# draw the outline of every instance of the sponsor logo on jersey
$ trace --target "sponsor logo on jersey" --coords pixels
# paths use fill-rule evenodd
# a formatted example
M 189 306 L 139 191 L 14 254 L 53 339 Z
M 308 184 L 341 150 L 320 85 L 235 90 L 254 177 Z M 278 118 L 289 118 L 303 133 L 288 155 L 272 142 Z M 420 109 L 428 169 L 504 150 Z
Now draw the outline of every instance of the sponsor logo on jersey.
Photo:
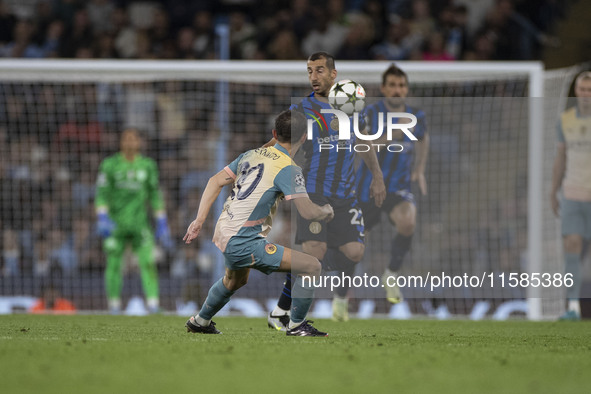
M 311 222 L 309 226 L 309 231 L 313 234 L 318 234 L 321 232 L 322 228 L 322 227 L 321 223 L 314 221 L 315 222 Z

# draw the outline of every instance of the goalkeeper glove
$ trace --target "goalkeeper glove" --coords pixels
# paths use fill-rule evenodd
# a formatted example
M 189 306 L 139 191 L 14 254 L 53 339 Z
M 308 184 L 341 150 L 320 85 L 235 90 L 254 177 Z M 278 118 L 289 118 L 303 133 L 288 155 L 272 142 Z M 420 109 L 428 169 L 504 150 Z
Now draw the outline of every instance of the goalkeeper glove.
M 173 243 L 170 232 L 166 216 L 162 216 L 157 218 L 156 224 L 156 228 L 155 237 L 161 244 L 165 249 L 170 249 L 173 247 Z
M 99 213 L 97 217 L 97 231 L 100 236 L 104 238 L 110 237 L 115 228 L 115 223 L 111 219 L 107 213 Z

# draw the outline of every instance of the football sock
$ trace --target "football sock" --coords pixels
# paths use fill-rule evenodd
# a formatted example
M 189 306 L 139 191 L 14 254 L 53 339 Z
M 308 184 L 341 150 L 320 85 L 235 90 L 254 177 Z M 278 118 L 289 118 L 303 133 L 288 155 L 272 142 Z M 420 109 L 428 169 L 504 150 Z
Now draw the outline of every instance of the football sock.
M 302 276 L 298 275 L 294 281 L 292 302 L 290 320 L 290 328 L 292 328 L 292 321 L 296 326 L 304 320 L 309 310 L 313 300 L 314 292 L 314 288 L 310 279 L 303 280 Z
M 275 317 L 286 315 L 289 315 L 290 311 L 288 310 L 283 309 L 278 306 L 276 306 L 271 313 L 272 316 Z
M 197 315 L 195 319 L 195 320 L 200 326 L 205 327 L 209 326 L 211 322 L 211 320 L 208 320 L 204 319 L 198 315 Z
M 119 311 L 121 310 L 121 299 L 119 298 L 111 298 L 108 300 L 108 304 L 109 310 L 118 312 Z
M 159 308 L 159 299 L 157 298 L 148 298 L 146 302 L 147 305 L 149 309 L 154 310 L 155 310 Z
M 394 272 L 398 271 L 402 265 L 404 258 L 410 249 L 412 242 L 412 235 L 408 236 L 397 234 L 394 238 L 391 249 L 391 260 L 389 264 L 389 269 Z
M 573 286 L 569 288 L 567 287 L 566 293 L 567 299 L 571 300 L 580 298 L 579 297 L 581 286 L 580 263 L 580 258 L 579 254 L 565 253 L 565 273 L 569 273 L 572 274 Z
M 336 270 L 342 272 L 340 286 L 336 287 L 334 291 L 338 297 L 345 298 L 351 285 L 352 277 L 355 271 L 356 263 L 345 256 L 340 250 L 333 248 L 328 248 L 324 261 L 326 262 L 328 267 L 332 267 Z
M 292 277 L 291 273 L 287 273 L 282 292 L 279 298 L 277 306 L 275 310 L 278 308 L 284 311 L 290 310 L 292 302 L 291 292 L 292 290 Z M 277 315 L 274 310 L 273 315 Z M 284 312 L 280 314 L 285 314 Z
M 579 315 L 581 314 L 580 309 L 580 304 L 578 299 L 569 299 L 568 302 L 567 310 L 569 311 L 573 311 L 577 313 Z
M 296 323 L 291 320 L 290 321 L 288 325 L 288 329 L 293 329 L 299 326 L 304 321 L 297 323 Z
M 227 304 L 234 292 L 229 290 L 224 286 L 223 282 L 223 278 L 220 278 L 210 289 L 207 297 L 198 315 L 207 322 L 221 309 Z M 209 323 L 205 324 L 208 325 Z

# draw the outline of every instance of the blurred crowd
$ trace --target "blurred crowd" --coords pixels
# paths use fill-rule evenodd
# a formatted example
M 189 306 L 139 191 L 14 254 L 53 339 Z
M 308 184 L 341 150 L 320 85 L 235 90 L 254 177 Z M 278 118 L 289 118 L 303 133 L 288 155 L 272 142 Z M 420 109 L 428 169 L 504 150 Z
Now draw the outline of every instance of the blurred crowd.
M 159 268 L 167 275 L 178 278 L 196 277 L 198 271 L 206 274 L 211 273 L 215 248 L 209 241 L 197 248 L 180 248 L 180 241 L 188 225 L 196 213 L 199 197 L 209 178 L 216 171 L 219 133 L 215 123 L 215 83 L 200 81 L 168 81 L 164 82 L 102 83 L 38 83 L 6 82 L 0 84 L 0 277 L 24 277 L 75 276 L 81 273 L 102 273 L 105 263 L 100 240 L 95 230 L 94 198 L 96 177 L 101 160 L 118 151 L 121 131 L 128 127 L 140 129 L 144 144 L 142 152 L 157 161 L 175 248 L 158 250 Z M 269 139 L 269 123 L 275 113 L 289 104 L 293 91 L 282 87 L 237 84 L 231 86 L 231 129 L 234 133 L 231 149 L 226 154 L 229 160 L 242 150 L 263 144 Z M 213 232 L 213 217 L 201 238 L 208 240 Z M 126 270 L 136 270 L 134 262 L 130 256 Z
M 542 45 L 556 44 L 548 33 L 563 11 L 563 1 L 475 0 L 433 1 L 421 0 L 233 1 L 171 1 L 149 2 L 97 0 L 88 1 L 66 0 L 0 0 L 0 56 L 37 58 L 42 57 L 174 59 L 215 59 L 215 24 L 225 21 L 229 22 L 232 59 L 301 59 L 311 52 L 322 49 L 335 53 L 338 60 L 353 59 L 475 60 L 536 58 Z M 75 277 L 87 273 L 102 274 L 105 263 L 100 240 L 95 231 L 94 185 L 100 160 L 118 151 L 120 132 L 127 126 L 139 128 L 145 140 L 144 152 L 158 162 L 171 228 L 177 246 L 197 208 L 198 198 L 210 175 L 216 170 L 219 145 L 215 114 L 215 82 L 185 81 L 114 83 L 31 83 L 14 81 L 0 83 L 0 278 L 7 278 L 6 284 L 17 278 Z M 522 260 L 524 219 L 523 196 L 525 182 L 515 182 L 506 199 L 489 207 L 490 214 L 477 219 L 478 226 L 449 232 L 448 247 L 436 259 L 444 262 L 478 264 L 493 269 L 518 270 Z M 275 114 L 289 105 L 290 98 L 304 95 L 309 89 L 303 74 L 301 86 L 242 84 L 230 84 L 230 129 L 233 133 L 227 158 L 268 140 L 269 125 Z M 472 169 L 475 152 L 487 152 L 488 135 L 449 126 L 432 134 L 455 141 L 451 152 L 433 150 L 430 160 L 432 171 L 466 175 L 466 168 Z M 196 248 L 158 249 L 158 259 L 161 276 L 189 281 L 210 276 L 217 251 L 209 241 Z M 433 184 L 428 202 L 430 223 L 419 224 L 419 228 L 439 234 L 442 213 L 451 209 L 441 203 L 448 184 Z M 468 94 L 464 85 L 444 88 L 448 94 L 475 96 L 503 95 L 505 89 L 526 89 L 522 82 L 509 81 L 505 84 L 473 86 Z M 416 96 L 439 96 L 445 93 L 432 87 L 412 88 Z M 451 167 L 450 156 L 462 158 L 461 168 Z M 213 219 L 204 230 L 203 239 L 211 238 Z M 131 273 L 136 269 L 131 256 L 125 269 Z M 367 86 L 369 95 L 378 95 L 378 86 Z M 196 286 L 186 285 L 187 299 L 195 299 L 190 290 Z M 289 228 L 289 215 L 284 215 L 284 229 Z M 288 237 L 290 231 L 275 231 Z M 431 180 L 442 174 L 432 173 Z
M 179 81 L 112 83 L 42 83 L 12 82 L 0 83 L 0 248 L 0 277 L 16 278 L 25 276 L 46 277 L 54 272 L 59 276 L 75 276 L 82 273 L 102 273 L 105 263 L 100 240 L 95 231 L 94 195 L 97 172 L 101 160 L 119 150 L 120 132 L 127 127 L 139 128 L 144 140 L 143 152 L 157 161 L 160 171 L 160 180 L 175 246 L 169 250 L 159 249 L 158 260 L 161 273 L 174 278 L 208 277 L 217 251 L 209 241 L 196 248 L 182 248 L 180 240 L 196 212 L 200 195 L 209 177 L 239 153 L 268 141 L 273 115 L 289 105 L 290 97 L 302 96 L 308 89 L 304 75 L 301 85 L 230 84 L 229 128 L 232 134 L 227 150 L 219 142 L 215 105 L 215 83 L 204 81 Z M 475 171 L 478 162 L 510 165 L 525 170 L 526 164 L 515 160 L 526 157 L 518 152 L 525 150 L 523 133 L 514 132 L 524 112 L 518 104 L 524 101 L 498 100 L 498 107 L 488 106 L 490 119 L 480 120 L 482 109 L 478 100 L 457 98 L 463 96 L 524 96 L 527 90 L 527 84 L 510 79 L 505 81 L 445 85 L 438 90 L 429 84 L 412 87 L 416 97 L 454 96 L 461 110 L 449 112 L 429 101 L 420 105 L 426 109 L 434 142 L 429 161 L 430 194 L 422 200 L 428 212 L 419 227 L 424 235 L 444 243 L 442 254 L 421 257 L 425 264 L 450 264 L 448 271 L 458 268 L 470 271 L 458 263 L 471 265 L 477 262 L 489 269 L 520 270 L 525 224 L 524 197 L 526 182 L 506 175 L 501 186 L 498 179 Z M 478 216 L 463 217 L 462 196 L 471 195 L 471 190 L 506 190 L 503 196 L 481 197 L 474 206 Z M 211 217 L 201 239 L 210 240 L 214 222 Z M 378 86 L 368 84 L 366 89 L 376 96 Z M 289 215 L 284 215 L 286 229 L 290 228 Z M 519 173 L 500 167 L 503 174 Z M 130 258 L 127 270 L 136 270 Z M 224 162 L 219 162 L 221 148 L 225 156 Z M 506 153 L 511 159 L 494 156 Z M 275 231 L 289 237 L 289 231 Z M 290 244 L 289 238 L 276 242 Z M 510 155 L 505 146 L 512 147 Z
M 229 25 L 230 55 L 231 59 L 282 60 L 302 59 L 314 52 L 321 50 L 334 54 L 339 60 L 523 60 L 540 59 L 542 47 L 561 45 L 551 34 L 556 21 L 564 15 L 568 1 L 556 0 L 388 0 L 223 0 L 217 1 L 193 0 L 129 1 L 105 0 L 0 0 L 0 57 L 32 58 L 161 59 L 216 59 L 216 25 L 223 23 Z

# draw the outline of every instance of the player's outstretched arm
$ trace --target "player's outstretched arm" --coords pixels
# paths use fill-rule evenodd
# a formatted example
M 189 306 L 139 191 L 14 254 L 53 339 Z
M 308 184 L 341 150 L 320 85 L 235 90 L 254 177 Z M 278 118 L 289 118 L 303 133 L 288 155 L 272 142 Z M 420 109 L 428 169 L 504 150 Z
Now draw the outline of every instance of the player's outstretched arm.
M 225 170 L 222 170 L 210 178 L 202 195 L 196 218 L 189 226 L 183 240 L 188 244 L 198 236 L 203 224 L 209 213 L 213 204 L 219 195 L 224 186 L 233 183 L 234 178 L 229 175 Z
M 311 201 L 308 197 L 301 197 L 293 200 L 296 206 L 296 208 L 302 217 L 307 220 L 315 220 L 319 221 L 324 220 L 330 221 L 334 216 L 334 212 L 332 207 L 329 203 L 322 206 L 320 206 Z
M 566 160 L 567 156 L 566 147 L 565 143 L 559 143 L 557 149 L 556 156 L 553 164 L 552 181 L 552 186 L 550 196 L 550 200 L 552 209 L 554 213 L 558 218 L 559 215 L 559 202 L 557 194 L 562 184 L 566 169 Z
M 427 160 L 429 148 L 429 135 L 425 132 L 424 138 L 417 142 L 417 153 L 415 159 L 415 165 L 411 175 L 411 181 L 417 182 L 422 195 L 427 195 L 427 185 L 425 175 L 425 171 Z

